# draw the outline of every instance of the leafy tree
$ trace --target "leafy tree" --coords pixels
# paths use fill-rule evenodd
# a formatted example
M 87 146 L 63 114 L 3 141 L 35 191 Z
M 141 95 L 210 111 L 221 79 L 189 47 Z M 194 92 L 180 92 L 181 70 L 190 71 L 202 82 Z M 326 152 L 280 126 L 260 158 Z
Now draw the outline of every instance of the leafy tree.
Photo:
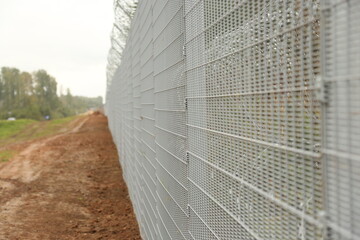
M 32 95 L 34 90 L 33 87 L 33 81 L 32 76 L 30 73 L 26 72 L 22 72 L 19 77 L 20 78 L 19 80 L 18 87 L 19 85 L 18 94 L 19 92 L 18 97 L 19 105 L 20 107 L 24 107 L 28 106 L 31 102 L 31 99 L 30 99 Z
M 4 107 L 5 109 L 10 111 L 17 105 L 19 100 L 18 95 L 19 78 L 20 72 L 18 69 L 14 68 L 3 67 L 1 70 L 2 78 L 1 77 L 3 88 L 3 92 L 2 94 L 4 103 Z
M 40 113 L 44 116 L 50 116 L 51 118 L 52 113 L 58 108 L 60 103 L 57 94 L 57 83 L 55 79 L 56 78 L 51 77 L 45 70 L 40 70 L 34 73 L 35 87 L 35 95 L 37 96 L 40 106 Z

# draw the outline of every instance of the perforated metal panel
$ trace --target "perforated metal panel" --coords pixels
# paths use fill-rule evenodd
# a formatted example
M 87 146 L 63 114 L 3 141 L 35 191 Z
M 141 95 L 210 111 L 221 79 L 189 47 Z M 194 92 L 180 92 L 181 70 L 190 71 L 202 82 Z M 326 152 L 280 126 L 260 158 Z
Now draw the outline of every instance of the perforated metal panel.
M 140 2 L 132 24 L 120 65 L 111 81 L 108 91 L 107 112 L 110 127 L 116 143 L 143 239 L 192 239 L 335 240 L 339 239 L 360 240 L 360 96 L 360 44 L 360 1 L 353 0 L 147 0 Z
M 324 47 L 323 78 L 325 86 L 326 94 L 324 137 L 326 172 L 326 210 L 328 221 L 328 239 L 335 240 L 360 239 L 360 1 L 354 0 L 347 1 L 333 0 L 328 0 L 323 3 L 324 22 L 324 37 L 323 41 Z
M 195 195 L 204 200 L 190 201 L 190 205 L 195 214 L 190 216 L 200 220 L 194 220 L 201 226 L 203 233 L 192 233 L 198 239 L 207 239 L 211 234 L 216 239 L 320 239 L 323 234 L 317 212 L 323 208 L 321 158 L 320 151 L 321 132 L 320 105 L 314 95 L 315 81 L 320 72 L 319 5 L 317 1 L 309 1 L 306 5 L 299 1 L 213 1 L 188 2 L 186 21 L 189 26 L 197 22 L 202 22 L 204 26 L 186 29 L 188 105 L 189 147 L 190 158 L 189 177 L 191 184 L 189 196 Z M 217 213 L 203 209 L 204 202 Z M 226 232 L 224 226 L 220 222 L 226 222 Z
M 188 239 L 187 218 L 188 189 L 186 154 L 185 106 L 184 102 L 185 98 L 185 74 L 183 49 L 184 43 L 184 32 L 183 1 L 177 1 L 169 0 L 167 1 L 156 1 L 154 8 L 154 72 L 155 88 L 156 150 L 157 166 L 156 173 L 158 180 L 157 188 L 159 217 L 159 221 L 160 229 L 165 229 L 160 232 L 163 239 Z

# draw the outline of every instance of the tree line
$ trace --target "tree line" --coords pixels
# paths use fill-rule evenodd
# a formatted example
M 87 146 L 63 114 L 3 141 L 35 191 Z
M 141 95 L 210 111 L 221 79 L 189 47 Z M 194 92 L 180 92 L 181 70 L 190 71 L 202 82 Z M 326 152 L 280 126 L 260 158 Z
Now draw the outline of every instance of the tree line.
M 68 88 L 65 94 L 63 93 L 57 94 L 57 83 L 55 78 L 50 75 L 44 70 L 39 70 L 32 73 L 21 71 L 17 68 L 3 67 L 2 66 L 0 76 L 0 119 L 6 119 L 10 117 L 21 118 L 26 118 L 38 120 L 47 119 L 52 119 L 70 116 L 81 113 L 93 108 L 98 108 L 102 107 L 102 97 L 92 98 L 77 96 L 73 96 Z

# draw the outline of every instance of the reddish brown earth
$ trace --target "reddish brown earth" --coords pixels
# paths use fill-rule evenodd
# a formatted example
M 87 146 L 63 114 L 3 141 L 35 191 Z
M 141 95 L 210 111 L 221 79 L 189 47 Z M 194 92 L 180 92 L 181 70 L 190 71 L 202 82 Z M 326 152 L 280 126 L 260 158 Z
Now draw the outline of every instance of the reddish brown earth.
M 15 146 L 19 152 L 10 162 L 0 163 L 0 240 L 67 239 L 140 239 L 138 227 L 129 198 L 127 188 L 123 180 L 115 146 L 108 130 L 106 117 L 100 114 L 93 114 L 79 118 L 72 123 L 66 132 L 46 138 Z

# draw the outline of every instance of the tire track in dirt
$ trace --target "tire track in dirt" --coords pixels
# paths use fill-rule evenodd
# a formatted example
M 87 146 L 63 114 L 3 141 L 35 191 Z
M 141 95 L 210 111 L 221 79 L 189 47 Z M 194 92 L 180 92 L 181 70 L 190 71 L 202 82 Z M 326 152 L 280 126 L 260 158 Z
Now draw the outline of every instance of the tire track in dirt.
M 40 140 L 33 142 L 27 147 L 18 154 L 12 161 L 5 165 L 0 168 L 0 178 L 11 179 L 18 179 L 23 182 L 28 183 L 38 178 L 41 173 L 42 166 L 46 161 L 38 161 L 36 162 L 32 161 L 37 155 L 40 149 L 45 146 L 50 142 L 55 140 L 65 135 L 70 133 L 74 133 L 78 132 L 81 127 L 85 124 L 88 118 L 83 119 L 79 119 L 75 120 L 70 131 Z
M 117 152 L 107 128 L 107 119 L 102 115 L 92 114 L 74 121 L 66 132 L 48 138 L 33 142 L 22 150 L 15 159 L 0 166 L 0 240 L 25 239 L 140 239 L 138 228 L 129 198 L 126 186 L 121 177 L 121 170 L 117 158 Z

